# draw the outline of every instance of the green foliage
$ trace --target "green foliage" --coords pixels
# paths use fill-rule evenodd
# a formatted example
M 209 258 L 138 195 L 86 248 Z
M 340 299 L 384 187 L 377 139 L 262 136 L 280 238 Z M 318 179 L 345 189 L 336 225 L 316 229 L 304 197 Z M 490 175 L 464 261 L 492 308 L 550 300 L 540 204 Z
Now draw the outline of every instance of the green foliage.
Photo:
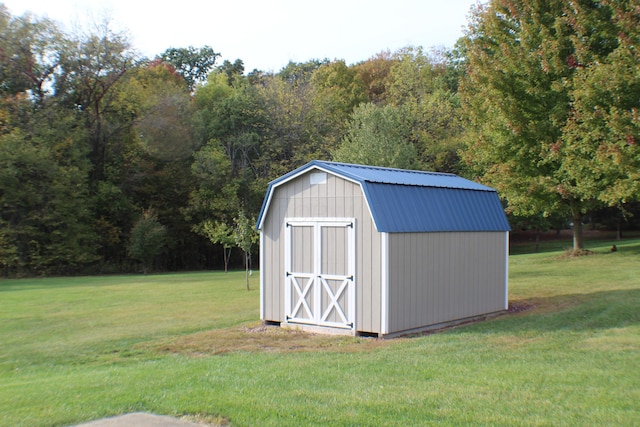
M 136 60 L 135 54 L 125 34 L 113 31 L 106 22 L 97 25 L 95 31 L 87 33 L 77 33 L 66 37 L 58 53 L 60 60 L 60 71 L 54 83 L 56 101 L 71 111 L 76 111 L 82 118 L 86 132 L 87 141 L 81 142 L 90 146 L 89 158 L 92 164 L 92 172 L 90 178 L 90 184 L 92 188 L 100 181 L 104 180 L 108 170 L 109 157 L 118 147 L 119 139 L 123 137 L 120 130 L 128 131 L 127 127 L 121 128 L 117 105 L 117 85 L 127 72 L 135 66 Z
M 74 138 L 82 138 L 82 132 L 77 130 L 77 122 L 73 116 L 54 106 L 43 108 L 36 112 L 29 111 L 29 106 L 22 103 L 26 132 L 18 129 L 0 135 L 0 228 L 0 269 L 6 275 L 73 273 L 96 260 L 95 251 L 95 235 L 90 226 L 87 177 L 89 166 L 85 156 L 86 151 L 74 143 Z
M 201 233 L 206 237 L 214 244 L 221 244 L 223 247 L 223 252 L 225 271 L 226 273 L 228 271 L 228 267 L 231 250 L 236 242 L 234 235 L 234 230 L 226 224 L 216 221 L 215 223 L 209 220 L 205 220 L 202 224 L 201 229 Z
M 160 57 L 161 60 L 172 65 L 184 79 L 192 92 L 195 89 L 197 84 L 204 82 L 214 66 L 216 61 L 220 54 L 215 52 L 210 46 L 206 45 L 198 49 L 192 46 L 185 48 L 168 48 Z
M 115 84 L 110 93 L 111 102 L 107 116 L 110 136 L 104 158 L 104 176 L 94 184 L 93 209 L 96 220 L 95 227 L 101 238 L 100 245 L 105 271 L 124 271 L 128 268 L 127 255 L 127 244 L 130 232 L 142 207 L 153 206 L 158 218 L 167 228 L 169 245 L 157 262 L 165 268 L 182 268 L 197 256 L 198 237 L 190 233 L 190 224 L 185 223 L 182 211 L 187 202 L 192 186 L 190 164 L 197 141 L 191 123 L 193 107 L 188 88 L 181 76 L 177 74 L 166 64 L 157 61 L 130 70 Z
M 640 74 L 638 70 L 640 62 L 640 31 L 638 24 L 640 17 L 638 10 L 628 2 L 605 2 L 607 7 L 593 10 L 578 10 L 588 17 L 591 27 L 576 27 L 576 40 L 575 73 L 573 81 L 573 109 L 564 131 L 564 137 L 550 155 L 567 157 L 559 171 L 567 182 L 571 182 L 577 194 L 584 198 L 596 199 L 609 206 L 621 205 L 629 201 L 640 200 L 640 104 Z
M 294 85 L 305 84 L 311 77 L 314 72 L 321 66 L 330 62 L 328 59 L 321 60 L 313 59 L 303 63 L 297 63 L 290 61 L 278 74 L 279 78 L 290 84 Z
M 154 63 L 145 68 L 138 68 L 127 74 L 126 82 L 118 90 L 122 92 L 118 101 L 126 105 L 136 117 L 133 130 L 138 138 L 142 148 L 153 158 L 163 161 L 170 161 L 181 160 L 189 158 L 197 147 L 196 140 L 191 123 L 194 110 L 190 94 L 182 79 L 173 73 L 168 65 L 163 63 Z
M 234 216 L 234 225 L 232 233 L 236 246 L 244 252 L 245 260 L 245 273 L 246 289 L 249 290 L 249 279 L 250 261 L 254 246 L 259 240 L 259 234 L 255 227 L 256 219 L 248 217 L 242 209 L 235 218 Z
M 315 103 L 320 107 L 324 106 L 323 113 L 331 112 L 339 116 L 342 122 L 358 105 L 369 101 L 364 84 L 357 73 L 355 69 L 348 67 L 344 61 L 335 61 L 330 63 L 322 65 L 314 72 L 310 81 L 315 90 Z
M 230 86 L 235 80 L 242 77 L 244 73 L 244 64 L 242 60 L 238 59 L 232 63 L 226 59 L 222 65 L 218 67 L 218 71 L 226 75 Z
M 232 165 L 222 146 L 216 140 L 212 140 L 195 154 L 195 160 L 192 166 L 192 172 L 195 178 L 201 183 L 191 195 L 190 208 L 193 213 L 204 215 L 208 214 L 214 218 L 223 218 L 231 212 L 236 211 L 239 205 L 237 186 L 231 181 Z
M 349 125 L 348 132 L 339 148 L 335 152 L 333 157 L 335 161 L 399 168 L 412 168 L 415 164 L 416 154 L 414 146 L 409 141 L 410 130 L 403 125 L 403 112 L 401 108 L 390 105 L 379 107 L 373 104 L 365 104 L 357 108 Z
M 131 232 L 128 248 L 130 256 L 141 263 L 145 275 L 152 266 L 155 257 L 161 253 L 166 242 L 167 231 L 166 227 L 158 222 L 157 215 L 150 210 L 145 210 L 142 214 L 141 218 L 136 222 Z
M 638 60 L 633 40 L 638 38 L 637 12 L 623 2 L 583 3 L 575 6 L 562 1 L 496 1 L 484 6 L 479 6 L 473 17 L 465 46 L 470 71 L 462 89 L 465 108 L 476 132 L 470 134 L 466 159 L 508 202 L 508 210 L 518 216 L 569 212 L 574 223 L 574 250 L 582 249 L 581 220 L 586 212 L 603 201 L 613 206 L 638 197 L 637 176 L 638 150 L 626 142 L 635 140 L 639 130 L 633 119 L 638 97 L 637 71 Z
M 461 108 L 457 94 L 450 89 L 449 67 L 445 57 L 428 56 L 419 48 L 406 48 L 396 54 L 397 60 L 391 68 L 388 84 L 387 102 L 391 105 L 402 107 L 404 112 L 403 116 L 404 126 L 411 130 L 410 139 L 416 150 L 416 163 L 421 169 L 457 173 L 459 168 L 458 152 L 461 148 L 464 132 Z
M 47 19 L 38 19 L 28 13 L 20 17 L 12 17 L 4 5 L 0 3 L 0 46 L 2 54 L 0 58 L 0 93 L 11 96 L 29 90 L 38 102 L 42 102 L 49 89 L 47 86 L 52 82 L 59 64 L 57 54 L 60 50 L 62 38 L 61 33 L 53 22 Z
M 259 152 L 258 144 L 264 120 L 261 102 L 254 88 L 250 86 L 246 80 L 240 79 L 230 85 L 225 74 L 219 73 L 213 73 L 209 78 L 208 84 L 197 91 L 195 99 L 198 110 L 196 114 L 196 123 L 202 143 L 216 139 L 221 144 L 231 164 L 233 176 L 238 175 L 242 170 L 252 169 L 252 165 Z
M 260 168 L 266 176 L 273 179 L 315 158 L 324 158 L 328 156 L 323 149 L 323 136 L 320 130 L 326 128 L 320 125 L 316 125 L 319 115 L 315 113 L 315 107 L 313 103 L 313 89 L 308 80 L 289 80 L 282 75 L 265 77 L 257 89 L 264 102 L 267 126 L 265 140 L 262 146 L 262 156 Z

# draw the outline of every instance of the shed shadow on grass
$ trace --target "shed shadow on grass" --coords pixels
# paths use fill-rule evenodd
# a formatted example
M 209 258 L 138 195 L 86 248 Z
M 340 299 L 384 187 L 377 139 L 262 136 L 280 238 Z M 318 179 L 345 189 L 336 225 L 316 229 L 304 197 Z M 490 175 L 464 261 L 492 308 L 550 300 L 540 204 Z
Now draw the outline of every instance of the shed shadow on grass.
M 478 322 L 468 326 L 464 333 L 520 333 L 565 331 L 582 332 L 589 330 L 593 331 L 626 327 L 640 324 L 640 289 L 625 289 L 587 293 L 568 294 L 542 298 L 533 298 L 511 301 L 509 312 L 499 316 L 492 320 L 484 322 Z M 463 328 L 455 327 L 455 331 L 463 332 Z

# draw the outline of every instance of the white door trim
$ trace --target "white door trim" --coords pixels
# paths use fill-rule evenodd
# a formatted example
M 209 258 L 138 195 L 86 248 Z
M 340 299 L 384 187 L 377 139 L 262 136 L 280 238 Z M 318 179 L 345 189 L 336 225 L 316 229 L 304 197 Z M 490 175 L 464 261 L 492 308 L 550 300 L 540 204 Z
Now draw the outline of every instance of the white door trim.
M 356 314 L 355 239 L 355 218 L 285 218 L 285 314 L 285 323 L 307 323 L 338 328 L 356 329 Z M 322 274 L 322 227 L 343 227 L 348 228 L 347 233 L 348 246 L 347 263 L 348 274 L 342 275 Z M 292 233 L 293 227 L 313 227 L 313 272 L 293 272 Z M 338 289 L 334 293 L 327 280 L 340 281 Z M 338 301 L 346 293 L 349 307 L 342 307 Z M 323 312 L 322 307 L 322 299 L 323 293 L 330 300 Z M 329 315 L 334 312 L 341 321 L 337 322 L 328 320 Z M 313 291 L 313 308 L 307 302 L 307 295 Z M 301 309 L 308 318 L 294 317 Z M 303 286 L 298 280 L 302 278 L 308 278 L 307 282 Z

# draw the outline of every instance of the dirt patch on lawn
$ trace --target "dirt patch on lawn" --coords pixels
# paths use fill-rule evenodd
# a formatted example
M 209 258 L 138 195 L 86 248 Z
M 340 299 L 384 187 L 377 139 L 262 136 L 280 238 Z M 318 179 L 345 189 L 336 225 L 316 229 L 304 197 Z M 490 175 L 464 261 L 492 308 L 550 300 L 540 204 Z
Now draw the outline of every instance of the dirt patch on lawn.
M 321 334 L 295 329 L 283 328 L 272 325 L 257 324 L 238 327 L 211 330 L 168 338 L 138 345 L 137 347 L 144 350 L 151 350 L 161 353 L 181 354 L 191 357 L 203 357 L 234 352 L 263 352 L 280 353 L 303 352 L 334 352 L 345 353 L 364 352 L 382 348 L 399 342 L 403 339 L 443 332 L 482 321 L 489 321 L 485 316 L 470 321 L 421 333 L 411 334 L 393 339 L 386 339 L 358 336 L 359 337 Z M 538 313 L 561 310 L 576 302 L 563 300 L 551 302 L 543 299 L 510 301 L 508 311 L 502 315 L 519 315 L 529 310 Z
M 231 352 L 272 352 L 276 353 L 321 351 L 346 353 L 368 351 L 389 345 L 391 341 L 374 338 L 315 334 L 298 330 L 281 328 L 277 326 L 263 325 L 252 325 L 235 328 L 213 330 L 196 333 L 144 344 L 143 346 L 162 353 L 172 353 L 198 357 L 223 354 Z
M 574 294 L 570 295 L 560 295 L 545 297 L 530 298 L 525 300 L 514 300 L 509 302 L 508 315 L 516 315 L 524 314 L 539 315 L 560 312 L 571 308 L 585 301 L 585 296 L 580 294 Z
M 536 305 L 530 302 L 520 301 L 516 301 L 514 302 L 510 302 L 508 308 L 508 313 L 512 314 L 513 313 L 519 313 L 530 310 L 536 307 Z

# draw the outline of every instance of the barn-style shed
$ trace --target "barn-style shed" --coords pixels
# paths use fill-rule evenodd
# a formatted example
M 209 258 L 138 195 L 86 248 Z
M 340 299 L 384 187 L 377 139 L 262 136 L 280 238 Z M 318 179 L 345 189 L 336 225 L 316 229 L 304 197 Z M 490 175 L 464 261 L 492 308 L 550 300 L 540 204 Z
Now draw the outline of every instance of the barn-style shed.
M 260 257 L 261 319 L 266 322 L 336 333 L 387 336 L 423 330 L 482 315 L 506 310 L 508 306 L 508 235 L 510 228 L 496 190 L 451 174 L 423 172 L 321 161 L 311 162 L 271 182 L 256 225 L 260 231 Z

